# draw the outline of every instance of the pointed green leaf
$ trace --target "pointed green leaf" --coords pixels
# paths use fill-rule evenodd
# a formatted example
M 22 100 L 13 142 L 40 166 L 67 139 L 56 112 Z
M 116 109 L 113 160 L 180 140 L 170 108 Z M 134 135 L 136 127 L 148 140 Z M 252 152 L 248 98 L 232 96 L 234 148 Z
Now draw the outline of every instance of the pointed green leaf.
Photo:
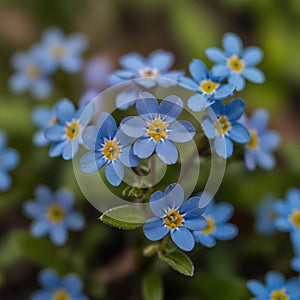
M 162 300 L 163 298 L 163 287 L 161 279 L 158 275 L 157 273 L 148 273 L 144 276 L 143 280 L 143 284 L 142 289 L 143 287 L 143 292 L 144 300 Z

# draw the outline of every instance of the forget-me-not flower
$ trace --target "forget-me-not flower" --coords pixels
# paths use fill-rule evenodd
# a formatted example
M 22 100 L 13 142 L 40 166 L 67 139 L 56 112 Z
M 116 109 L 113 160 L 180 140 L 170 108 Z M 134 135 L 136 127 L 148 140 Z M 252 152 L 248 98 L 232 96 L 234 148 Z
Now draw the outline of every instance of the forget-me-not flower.
M 166 189 L 165 193 L 157 191 L 150 196 L 150 207 L 155 217 L 148 220 L 144 226 L 144 233 L 147 238 L 152 241 L 162 240 L 169 232 L 174 243 L 181 249 L 185 251 L 189 251 L 193 249 L 195 244 L 195 240 L 192 231 L 195 230 L 201 230 L 207 226 L 207 222 L 203 216 L 202 217 L 205 208 L 199 208 L 200 197 L 193 197 L 184 202 L 184 189 L 178 184 L 171 184 Z
M 109 113 L 102 113 L 99 118 L 98 122 L 98 126 L 88 126 L 83 133 L 83 142 L 91 151 L 85 154 L 80 161 L 81 169 L 87 173 L 93 173 L 105 166 L 105 174 L 108 182 L 114 186 L 118 186 L 122 182 L 124 175 L 124 166 L 133 167 L 137 166 L 140 161 L 133 153 L 133 148 L 129 145 L 133 138 L 127 136 L 118 128 L 114 119 Z
M 217 64 L 212 69 L 213 76 L 222 77 L 227 77 L 229 82 L 230 83 L 235 85 L 237 91 L 241 91 L 245 85 L 245 79 L 257 83 L 263 83 L 265 79 L 264 73 L 255 67 L 263 58 L 263 53 L 260 48 L 252 46 L 243 49 L 243 43 L 238 35 L 231 33 L 226 33 L 222 40 L 224 51 L 215 47 L 211 47 L 206 50 L 207 57 Z
M 177 162 L 178 156 L 178 151 L 173 142 L 183 143 L 192 140 L 196 131 L 192 124 L 186 121 L 176 121 L 182 112 L 183 104 L 181 99 L 175 95 L 167 96 L 158 106 L 158 102 L 152 94 L 148 93 L 144 93 L 142 99 L 138 99 L 136 105 L 137 112 L 139 113 L 140 117 L 127 117 L 123 119 L 120 126 L 124 133 L 132 137 L 137 138 L 133 146 L 133 150 L 134 154 L 141 158 L 147 158 L 151 156 L 155 150 L 160 159 L 167 164 L 173 164 Z
M 239 99 L 234 99 L 225 106 L 220 100 L 216 102 L 211 106 L 208 109 L 209 116 L 204 116 L 202 120 L 201 126 L 206 136 L 210 139 L 214 139 L 214 147 L 217 154 L 225 159 L 231 156 L 233 152 L 233 142 L 242 143 L 242 144 L 246 143 L 250 141 L 250 136 L 249 132 L 246 127 L 241 124 L 237 122 L 242 116 L 244 112 L 245 103 Z
M 197 93 L 193 95 L 188 99 L 188 107 L 193 111 L 201 111 L 212 104 L 217 100 L 223 99 L 232 95 L 235 88 L 235 86 L 231 84 L 226 84 L 222 83 L 223 79 L 222 77 L 215 77 L 207 71 L 207 69 L 203 62 L 195 58 L 189 65 L 189 70 L 193 78 L 191 78 L 184 76 L 180 76 L 179 79 L 180 85 Z
M 81 230 L 85 224 L 85 220 L 81 214 L 73 210 L 74 202 L 74 196 L 71 192 L 62 189 L 56 192 L 52 192 L 47 186 L 38 186 L 35 190 L 35 199 L 28 201 L 24 204 L 24 211 L 27 216 L 33 219 L 33 222 L 30 230 L 33 236 L 37 237 L 41 237 L 49 234 L 51 241 L 56 245 L 62 245 L 66 243 L 68 238 L 68 230 L 77 231 Z

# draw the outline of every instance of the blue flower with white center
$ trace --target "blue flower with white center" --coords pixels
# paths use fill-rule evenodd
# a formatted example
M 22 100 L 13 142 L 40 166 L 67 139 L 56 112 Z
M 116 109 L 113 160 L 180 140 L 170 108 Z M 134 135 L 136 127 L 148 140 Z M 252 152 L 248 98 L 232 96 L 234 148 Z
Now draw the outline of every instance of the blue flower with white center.
M 184 189 L 178 184 L 171 184 L 166 189 L 165 193 L 157 191 L 150 196 L 150 207 L 155 217 L 148 220 L 144 226 L 144 233 L 147 238 L 152 241 L 157 241 L 165 237 L 169 232 L 174 243 L 181 249 L 185 251 L 189 251 L 193 249 L 195 244 L 195 240 L 192 231 L 195 230 L 201 230 L 207 226 L 207 223 L 205 219 L 202 215 L 205 209 L 206 208 L 199 208 L 200 197 L 193 197 L 184 202 Z
M 41 237 L 49 234 L 51 241 L 56 245 L 60 246 L 66 244 L 68 237 L 68 230 L 77 231 L 82 230 L 86 222 L 81 214 L 73 210 L 74 202 L 74 195 L 69 191 L 62 189 L 56 192 L 52 192 L 47 186 L 38 186 L 35 190 L 35 199 L 28 201 L 24 204 L 24 213 L 29 217 L 33 219 L 33 222 L 30 230 L 32 235 L 36 237 Z
M 298 300 L 300 296 L 299 278 L 293 278 L 286 280 L 282 274 L 278 272 L 274 271 L 269 271 L 265 276 L 266 285 L 264 285 L 260 282 L 256 280 L 249 280 L 247 283 L 248 289 L 252 292 L 255 297 L 251 298 L 251 300 Z
M 49 153 L 49 157 L 56 157 L 61 155 L 65 160 L 69 160 L 74 158 L 78 151 L 79 147 L 79 143 L 82 143 L 82 133 L 85 127 L 89 124 L 94 114 L 94 106 L 91 104 L 82 107 L 76 111 L 74 106 L 72 102 L 64 97 L 58 104 L 55 108 L 55 113 L 57 121 L 54 125 L 49 128 L 45 129 L 45 137 L 50 141 L 54 142 L 51 147 Z
M 61 279 L 54 271 L 48 269 L 44 269 L 46 270 L 41 271 L 38 277 L 39 282 L 42 287 L 42 290 L 35 292 L 30 298 L 30 300 L 88 300 L 89 298 L 82 294 L 83 286 L 81 281 L 78 276 L 74 275 L 67 275 Z
M 12 170 L 15 168 L 19 161 L 19 156 L 18 152 L 14 149 L 8 148 L 6 148 L 7 142 L 7 137 L 5 132 L 0 130 L 0 191 L 5 191 L 9 189 L 11 187 L 12 181 L 8 171 Z
M 211 247 L 215 246 L 217 239 L 224 241 L 232 239 L 238 235 L 238 229 L 235 225 L 226 223 L 232 216 L 234 211 L 233 207 L 227 203 L 222 203 L 216 204 L 212 200 L 207 206 L 205 211 L 203 215 L 207 222 L 207 226 L 201 230 L 194 231 L 193 234 L 196 241 L 207 247 Z
M 40 46 L 36 45 L 31 47 L 28 53 L 19 52 L 12 56 L 12 65 L 16 72 L 15 74 L 10 77 L 9 82 L 10 89 L 15 93 L 19 94 L 29 90 L 34 97 L 38 99 L 42 99 L 47 97 L 50 93 L 52 89 L 52 84 L 49 79 L 49 75 L 51 74 L 52 70 L 50 66 L 45 57 L 45 55 Z
M 235 85 L 237 91 L 243 90 L 245 83 L 245 79 L 255 83 L 263 83 L 265 79 L 264 73 L 255 67 L 263 58 L 263 53 L 260 48 L 252 46 L 243 49 L 243 44 L 238 35 L 231 33 L 226 33 L 222 40 L 224 51 L 215 47 L 211 47 L 206 50 L 207 57 L 216 64 L 212 69 L 213 76 L 222 77 L 227 77 L 230 84 Z
M 158 102 L 152 94 L 148 93 L 143 93 L 143 98 L 139 99 L 136 104 L 136 109 L 140 116 L 140 117 L 129 116 L 122 120 L 120 127 L 123 132 L 127 135 L 137 139 L 133 146 L 133 152 L 140 158 L 147 158 L 151 156 L 155 150 L 160 159 L 168 165 L 177 163 L 178 157 L 178 151 L 173 142 L 183 143 L 192 140 L 196 131 L 192 124 L 186 121 L 176 121 L 182 112 L 183 104 L 181 99 L 175 95 L 167 96 L 158 106 Z
M 216 102 L 211 106 L 208 109 L 209 116 L 204 116 L 202 120 L 201 126 L 203 130 L 205 135 L 210 139 L 214 139 L 214 147 L 217 154 L 225 159 L 231 156 L 233 152 L 233 145 L 232 141 L 235 142 L 244 144 L 250 141 L 250 136 L 249 132 L 246 127 L 241 124 L 237 122 L 242 116 L 244 112 L 245 103 L 239 99 L 234 99 L 225 106 L 220 100 Z
M 109 113 L 102 113 L 99 117 L 98 126 L 90 126 L 86 128 L 83 134 L 83 142 L 91 151 L 85 154 L 80 161 L 80 165 L 82 170 L 87 173 L 93 173 L 105 166 L 105 174 L 108 182 L 114 186 L 120 185 L 124 176 L 124 166 L 130 167 L 134 167 L 138 165 L 140 161 L 133 153 L 133 148 L 129 145 L 133 139 L 127 136 L 118 128 L 114 119 Z
M 222 84 L 223 78 L 221 77 L 215 77 L 207 71 L 205 64 L 201 60 L 194 59 L 189 66 L 189 70 L 193 78 L 194 79 L 184 76 L 180 76 L 179 79 L 180 85 L 197 93 L 191 96 L 188 100 L 188 107 L 193 111 L 202 111 L 213 103 L 217 100 L 221 100 L 232 95 L 235 88 L 235 86 L 231 84 Z
M 49 65 L 54 72 L 59 67 L 63 70 L 68 73 L 74 73 L 78 72 L 82 68 L 83 62 L 81 55 L 83 51 L 87 48 L 87 40 L 85 36 L 81 34 L 74 34 L 66 38 L 63 33 L 60 29 L 56 28 L 50 28 L 44 32 L 42 38 L 41 47 L 45 54 L 46 59 Z

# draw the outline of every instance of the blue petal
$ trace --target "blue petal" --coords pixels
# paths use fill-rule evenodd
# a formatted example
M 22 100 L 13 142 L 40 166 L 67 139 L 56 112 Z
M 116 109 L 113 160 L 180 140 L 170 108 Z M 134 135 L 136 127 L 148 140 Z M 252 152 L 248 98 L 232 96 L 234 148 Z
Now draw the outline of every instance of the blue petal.
M 276 163 L 275 157 L 272 154 L 265 151 L 261 149 L 258 152 L 257 150 L 256 156 L 257 162 L 259 166 L 263 169 L 269 170 L 273 169 Z
M 180 86 L 181 86 L 187 89 L 194 91 L 200 91 L 200 88 L 198 83 L 197 83 L 192 79 L 188 77 L 184 76 L 180 76 L 178 80 L 180 84 Z
M 155 87 L 156 83 L 156 77 L 151 78 L 141 77 L 137 77 L 139 78 L 135 78 L 134 81 L 136 84 L 142 86 L 144 88 L 149 89 Z
M 42 40 L 43 42 L 49 45 L 53 44 L 54 43 L 62 42 L 64 39 L 63 33 L 60 29 L 56 27 L 53 27 L 48 29 L 43 33 Z
M 57 204 L 58 204 L 66 210 L 64 211 L 71 211 L 74 205 L 75 200 L 74 196 L 69 190 L 65 189 L 59 189 L 61 190 L 57 191 L 55 198 Z
M 74 158 L 77 153 L 79 149 L 79 144 L 77 140 L 72 140 L 74 141 L 67 142 L 64 147 L 62 152 L 62 156 L 64 160 L 70 160 Z
M 77 297 L 81 292 L 83 288 L 82 282 L 80 280 L 77 275 L 68 275 L 63 279 L 62 283 L 62 287 L 72 296 L 72 300 L 74 296 L 75 298 L 76 300 L 77 298 Z
M 63 126 L 59 124 L 56 124 L 51 127 L 46 129 L 45 130 L 45 136 L 48 140 L 56 142 L 62 141 L 66 139 L 65 134 L 66 134 L 66 130 L 65 126 Z
M 214 237 L 213 236 L 202 233 L 202 231 L 194 231 L 193 233 L 196 241 L 209 248 L 210 248 L 216 245 L 216 241 Z
M 103 155 L 102 153 L 96 152 L 89 152 L 82 156 L 82 157 L 80 161 L 80 166 L 83 172 L 87 173 L 91 173 L 95 172 L 104 166 L 107 161 Z
M 88 41 L 86 36 L 82 34 L 73 34 L 67 39 L 66 44 L 68 47 L 72 52 L 73 53 L 80 53 L 86 49 L 88 45 Z
M 163 193 L 160 191 L 155 191 L 150 197 L 150 207 L 154 215 L 160 218 L 161 218 L 165 217 L 167 208 L 167 205 L 164 197 L 164 193 Z
M 0 165 L 1 163 L 1 168 L 5 170 L 11 170 L 15 168 L 19 161 L 19 155 L 17 151 L 13 149 L 7 149 L 4 153 L 0 154 L 0 158 L 1 160 Z
M 219 64 L 221 65 L 216 65 L 212 67 L 211 72 L 211 74 L 215 77 L 226 77 L 230 74 L 230 70 L 228 66 L 223 64 Z
M 145 235 L 149 240 L 154 241 L 160 240 L 168 234 L 169 230 L 165 225 L 163 220 L 155 218 L 152 218 L 146 222 L 143 229 Z
M 279 147 L 280 141 L 280 136 L 277 132 L 273 131 L 267 131 L 266 133 L 262 134 L 260 141 L 260 146 L 266 151 L 272 151 Z
M 87 103 L 87 104 L 80 107 L 76 114 L 76 118 L 79 119 L 79 122 L 82 128 L 86 127 L 90 122 L 93 117 L 95 111 L 95 107 L 94 103 L 90 102 L 92 103 Z
M 64 98 L 56 105 L 55 109 L 56 113 L 55 114 L 60 122 L 64 125 L 67 121 L 71 121 L 76 112 L 73 104 L 69 99 L 65 98 Z
M 202 118 L 201 127 L 204 132 L 205 136 L 210 139 L 212 139 L 216 137 L 216 132 L 214 123 L 206 116 Z
M 268 294 L 267 290 L 264 285 L 260 282 L 256 280 L 250 280 L 247 282 L 247 286 L 250 291 L 256 296 L 258 296 L 262 298 L 264 298 L 268 296 Z
M 147 126 L 146 121 L 139 117 L 131 117 L 131 116 L 123 119 L 120 124 L 120 130 L 130 137 L 140 137 L 146 134 L 147 130 L 146 131 Z
M 203 96 L 198 93 L 197 93 L 193 95 L 188 99 L 188 106 L 192 111 L 196 111 L 197 112 L 205 110 L 210 104 L 209 103 Z
M 171 52 L 167 52 L 163 50 L 155 50 L 157 51 L 153 51 L 149 56 L 147 62 L 151 68 L 155 68 L 159 70 L 160 72 L 164 72 L 166 71 L 173 65 L 174 61 L 174 56 Z
M 199 196 L 195 196 L 188 199 L 188 200 L 184 202 L 180 209 L 180 213 L 184 214 L 196 211 L 197 213 L 200 208 L 200 198 Z M 201 209 L 202 213 L 203 212 L 205 211 Z
M 45 235 L 49 232 L 50 228 L 50 224 L 49 224 L 48 220 L 44 219 L 42 219 L 34 222 L 31 226 L 30 230 L 32 235 L 36 237 L 41 237 Z
M 68 228 L 71 230 L 77 231 L 83 229 L 85 225 L 85 221 L 83 217 L 80 213 L 76 212 L 72 212 L 67 215 L 65 222 Z
M 244 52 L 242 57 L 245 62 L 247 66 L 255 65 L 262 61 L 263 55 L 263 53 L 261 49 L 257 47 L 251 46 L 252 47 L 247 47 Z
M 175 145 L 170 141 L 166 139 L 162 140 L 160 140 L 157 144 L 156 148 L 156 152 L 160 159 L 165 163 L 169 165 L 174 164 L 177 162 L 178 158 L 178 151 Z
M 284 276 L 280 273 L 276 271 L 270 271 L 266 274 L 265 279 L 267 287 L 271 290 L 281 288 L 285 285 L 285 280 Z
M 133 147 L 129 146 L 127 146 L 123 148 L 121 153 L 120 156 L 120 160 L 122 163 L 123 164 L 128 167 L 135 167 L 139 165 L 140 161 L 140 159 L 136 156 L 134 155 L 133 151 Z
M 235 87 L 234 85 L 230 84 L 224 84 L 226 85 L 221 85 L 216 91 L 215 90 L 214 97 L 216 100 L 220 100 L 233 95 L 233 94 Z
M 267 110 L 263 109 L 257 109 L 253 114 L 250 120 L 250 127 L 256 129 L 258 132 L 259 133 L 265 130 L 269 121 L 269 113 Z
M 60 278 L 57 275 L 54 271 L 50 270 L 45 270 L 41 271 L 38 277 L 39 277 L 39 281 L 42 287 L 46 288 L 47 290 L 51 290 L 56 289 L 60 286 L 61 282 Z
M 2 170 L 0 170 L 0 191 L 4 191 L 8 189 L 9 189 L 12 183 L 12 181 L 10 175 Z
M 51 109 L 47 109 L 47 108 L 42 107 L 34 110 L 31 117 L 33 124 L 39 127 L 44 128 L 48 127 L 50 123 L 54 116 L 53 112 Z
M 136 88 L 130 88 L 128 89 L 122 90 L 116 97 L 116 106 L 118 109 L 125 110 L 129 108 L 131 106 L 136 102 L 136 100 L 140 98 L 140 91 Z
M 143 57 L 139 54 L 134 52 L 132 53 L 121 56 L 120 60 L 119 61 L 120 65 L 125 69 L 136 72 L 145 67 L 145 61 Z
M 214 204 L 213 212 L 210 214 L 212 214 L 214 218 L 216 223 L 222 223 L 227 221 L 232 217 L 233 213 L 234 210 L 232 205 L 228 203 L 219 203 L 215 205 Z
M 50 149 L 49 152 L 49 156 L 52 157 L 56 157 L 60 155 L 62 154 L 60 153 L 62 153 L 65 146 L 68 142 L 69 141 L 61 141 L 63 142 L 58 142 L 53 144 Z
M 263 83 L 265 80 L 265 76 L 263 72 L 258 69 L 254 67 L 247 67 L 242 71 L 242 75 L 247 79 L 252 82 L 257 83 Z
M 241 118 L 244 112 L 245 108 L 245 103 L 243 100 L 239 99 L 234 99 L 227 104 L 225 108 L 225 114 L 228 118 L 231 123 L 235 122 Z
M 171 184 L 166 188 L 165 195 L 163 199 L 165 206 L 172 210 L 177 210 L 182 205 L 184 198 L 184 191 L 182 187 L 178 184 L 177 183 L 175 184 Z
M 171 141 L 183 143 L 192 140 L 195 135 L 196 131 L 196 130 L 192 124 L 186 121 L 176 121 L 172 123 L 171 123 L 168 128 L 167 136 Z
M 231 33 L 226 33 L 223 37 L 222 41 L 223 45 L 225 51 L 228 56 L 236 55 L 240 56 L 243 48 L 243 45 L 241 40 L 238 35 Z
M 292 259 L 290 263 L 292 269 L 297 272 L 300 272 L 300 257 L 296 257 Z
M 244 157 L 246 168 L 251 171 L 253 171 L 255 169 L 256 165 L 256 154 L 249 150 L 245 148 Z
M 30 84 L 27 78 L 24 74 L 18 73 L 10 77 L 9 82 L 10 89 L 15 93 L 21 93 L 27 90 Z
M 238 123 L 234 123 L 228 133 L 229 137 L 234 141 L 238 143 L 246 143 L 250 141 L 250 135 L 248 129 L 242 125 Z
M 37 98 L 40 99 L 46 98 L 50 93 L 52 89 L 52 85 L 50 81 L 48 79 L 44 78 L 41 78 L 32 84 L 31 89 L 32 94 Z
M 214 142 L 214 146 L 217 154 L 225 159 L 226 159 L 232 155 L 233 151 L 233 145 L 230 139 L 227 138 L 223 136 L 217 136 Z
M 115 120 L 113 117 L 113 116 L 106 112 L 104 112 L 99 116 L 98 123 L 99 133 L 102 134 L 100 135 L 109 139 L 113 139 L 116 133 L 117 127 Z
M 224 52 L 220 49 L 215 47 L 210 47 L 205 50 L 206 56 L 212 61 L 219 64 L 222 64 L 226 63 L 227 57 Z
M 192 234 L 187 228 L 183 227 L 180 227 L 176 229 L 171 231 L 171 237 L 174 243 L 181 249 L 185 251 L 190 251 L 194 248 L 195 242 L 195 240 Z
M 88 126 L 88 127 L 84 129 L 82 136 L 83 143 L 90 149 L 93 150 L 95 150 L 96 146 L 96 142 L 98 133 L 98 130 L 96 126 Z
M 187 216 L 185 217 L 184 226 L 191 230 L 201 230 L 207 227 L 208 224 L 205 218 L 201 216 L 197 215 L 193 215 L 191 216 Z
M 180 115 L 182 111 L 183 107 L 183 102 L 178 96 L 172 95 L 167 97 L 160 103 L 158 111 L 163 121 L 168 123 L 178 118 Z
M 195 81 L 200 82 L 204 80 L 208 79 L 208 72 L 206 67 L 204 63 L 201 61 L 197 59 L 193 59 L 191 63 L 189 65 L 189 70 L 192 76 L 195 80 Z
M 212 120 L 215 121 L 216 121 L 218 117 L 224 115 L 225 113 L 225 107 L 222 101 L 217 101 L 213 103 L 208 110 L 209 115 Z
M 148 93 L 143 93 L 143 97 L 136 102 L 136 109 L 139 115 L 146 119 L 147 120 L 153 120 L 156 116 L 158 112 L 158 103 L 156 99 L 152 94 Z
M 58 246 L 61 246 L 65 244 L 68 238 L 68 233 L 66 229 L 63 225 L 52 225 L 51 229 L 50 230 L 50 238 L 53 243 Z
M 124 175 L 124 166 L 117 160 L 115 160 L 110 163 L 106 165 L 105 172 L 106 177 L 108 182 L 112 185 L 115 186 L 119 186 L 121 183 L 123 179 Z
M 48 145 L 50 141 L 46 138 L 44 134 L 44 130 L 40 131 L 39 131 L 34 134 L 33 138 L 33 142 L 36 146 L 41 147 L 47 146 Z
M 214 236 L 218 239 L 223 241 L 232 239 L 237 236 L 238 232 L 238 228 L 235 225 L 231 224 L 223 224 L 221 225 L 216 227 L 215 231 L 213 233 Z
M 243 77 L 239 74 L 233 74 L 228 78 L 228 82 L 231 84 L 235 85 L 237 91 L 240 91 L 244 89 L 245 85 L 245 81 Z
M 42 185 L 40 185 L 35 189 L 34 194 L 36 198 L 39 202 L 40 203 L 47 206 L 53 201 L 54 195 L 52 191 L 46 186 Z
M 33 218 L 37 218 L 43 214 L 44 212 L 44 207 L 39 204 L 40 203 L 29 201 L 28 201 L 24 203 L 23 208 L 24 214 L 28 216 L 29 217 Z
M 156 144 L 154 140 L 152 138 L 148 137 L 144 137 L 137 139 L 133 146 L 133 150 L 134 154 L 138 156 L 140 158 L 147 158 L 151 156 L 154 151 Z

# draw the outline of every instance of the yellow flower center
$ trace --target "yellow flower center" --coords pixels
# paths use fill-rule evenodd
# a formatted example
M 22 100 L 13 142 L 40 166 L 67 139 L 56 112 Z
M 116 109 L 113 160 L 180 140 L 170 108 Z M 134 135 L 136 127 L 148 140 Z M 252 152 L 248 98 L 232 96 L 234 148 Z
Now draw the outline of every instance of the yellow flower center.
M 61 45 L 56 45 L 52 48 L 51 53 L 52 55 L 55 59 L 60 60 L 64 57 L 65 57 L 67 51 L 65 47 Z
M 244 69 L 245 65 L 243 61 L 236 55 L 234 55 L 230 57 L 227 62 L 228 67 L 234 72 L 237 73 L 239 73 Z
M 148 127 L 148 135 L 156 141 L 156 142 L 160 140 L 165 138 L 167 135 L 167 129 L 169 125 L 165 123 L 163 123 L 160 119 L 156 119 L 151 122 L 147 123 Z
M 226 116 L 222 116 L 217 120 L 215 122 L 215 128 L 218 135 L 224 135 L 231 129 L 231 125 L 227 117 Z
M 247 143 L 247 147 L 251 150 L 255 150 L 258 146 L 259 144 L 259 139 L 258 134 L 256 130 L 249 130 L 250 137 L 250 141 Z
M 146 67 L 146 68 L 139 71 L 140 76 L 142 77 L 149 78 L 153 78 L 159 75 L 159 71 L 156 69 L 152 69 L 148 67 Z
M 119 147 L 117 142 L 114 138 L 113 140 L 106 140 L 104 145 L 101 151 L 102 151 L 103 155 L 109 160 L 113 160 L 119 157 L 120 151 L 121 151 L 121 147 Z
M 183 218 L 178 211 L 179 210 L 173 210 L 169 212 L 168 213 L 163 219 L 166 226 L 170 229 L 175 229 L 181 226 L 184 220 Z
M 206 80 L 203 80 L 200 84 L 200 88 L 203 93 L 210 94 L 214 92 L 219 86 L 220 84 L 218 82 L 214 82 L 210 79 Z
M 41 75 L 41 71 L 38 65 L 34 64 L 30 64 L 26 69 L 26 73 L 29 79 L 33 81 L 37 80 L 40 76 Z
M 289 220 L 294 227 L 299 228 L 300 228 L 300 211 L 299 209 L 295 209 L 289 217 Z
M 60 223 L 64 220 L 65 216 L 65 212 L 63 208 L 55 203 L 48 208 L 47 217 L 52 223 Z
M 215 224 L 215 220 L 211 217 L 205 217 L 208 224 L 207 227 L 202 230 L 203 233 L 208 235 L 209 234 L 213 233 L 214 232 L 216 227 Z
M 67 124 L 65 131 L 66 129 L 66 136 L 68 140 L 73 140 L 77 138 L 80 133 L 81 130 L 80 125 L 78 120 L 74 120 L 68 123 Z
M 270 298 L 270 300 L 290 300 L 290 296 L 287 294 L 286 294 L 284 289 L 280 289 L 282 290 L 275 290 L 271 293 Z

